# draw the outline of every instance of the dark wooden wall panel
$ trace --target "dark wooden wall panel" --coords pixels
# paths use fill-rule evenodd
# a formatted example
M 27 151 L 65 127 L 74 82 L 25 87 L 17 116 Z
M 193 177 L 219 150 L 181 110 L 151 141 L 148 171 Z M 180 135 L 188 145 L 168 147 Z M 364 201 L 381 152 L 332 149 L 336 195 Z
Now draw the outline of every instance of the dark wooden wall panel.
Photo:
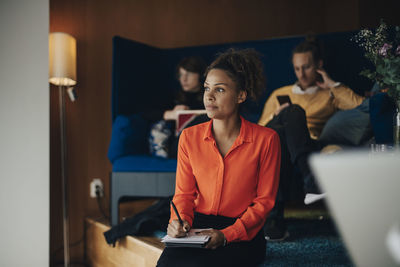
M 398 1 L 388 1 L 383 5 L 378 5 L 378 1 L 344 0 L 333 1 L 323 0 L 295 1 L 243 0 L 176 0 L 172 1 L 150 0 L 85 0 L 50 0 L 50 32 L 58 31 L 70 33 L 77 39 L 77 76 L 78 84 L 75 89 L 79 97 L 75 103 L 67 102 L 68 167 L 70 206 L 70 242 L 80 241 L 83 236 L 84 216 L 101 216 L 95 200 L 89 197 L 89 183 L 94 178 L 101 178 L 105 184 L 106 198 L 109 199 L 108 192 L 109 188 L 108 179 L 111 166 L 106 156 L 111 133 L 111 109 L 110 105 L 111 89 L 111 37 L 118 35 L 163 48 L 253 40 L 275 37 L 303 34 L 310 31 L 317 33 L 352 30 L 358 29 L 362 25 L 370 26 L 378 20 L 380 15 L 388 16 L 391 21 L 398 20 L 390 5 L 397 5 Z M 57 88 L 52 86 L 50 90 L 51 128 L 51 232 L 50 245 L 52 263 L 62 259 L 62 229 L 62 216 L 60 172 L 58 104 Z M 82 242 L 71 248 L 71 257 L 76 260 L 83 260 L 84 248 Z
M 400 25 L 400 18 L 399 14 L 400 6 L 400 0 L 384 0 L 380 1 L 374 0 L 359 0 L 360 6 L 359 4 L 360 21 L 359 23 L 360 27 L 375 27 L 379 25 L 380 19 L 384 19 L 386 23 L 393 25 Z

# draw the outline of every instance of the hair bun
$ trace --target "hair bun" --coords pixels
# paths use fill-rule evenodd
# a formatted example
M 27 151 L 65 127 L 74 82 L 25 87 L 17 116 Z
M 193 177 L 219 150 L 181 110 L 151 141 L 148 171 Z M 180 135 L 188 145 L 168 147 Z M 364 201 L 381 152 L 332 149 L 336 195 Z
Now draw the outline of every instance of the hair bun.
M 299 44 L 293 49 L 292 54 L 299 53 L 303 53 L 310 52 L 312 53 L 313 59 L 316 62 L 320 61 L 318 60 L 323 60 L 324 49 L 323 44 L 320 40 L 318 40 L 316 35 L 315 34 L 311 32 L 310 34 L 310 32 L 306 34 L 305 39 L 304 41 Z
M 305 41 L 309 43 L 314 43 L 314 44 L 318 43 L 318 41 L 315 34 L 311 33 L 308 33 L 305 38 Z

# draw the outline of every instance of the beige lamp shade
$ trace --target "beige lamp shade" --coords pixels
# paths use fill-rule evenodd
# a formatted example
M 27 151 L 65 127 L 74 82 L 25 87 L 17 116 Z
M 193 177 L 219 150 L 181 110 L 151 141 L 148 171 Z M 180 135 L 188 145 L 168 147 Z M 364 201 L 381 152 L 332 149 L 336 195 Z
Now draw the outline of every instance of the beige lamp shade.
M 49 82 L 55 85 L 64 86 L 72 86 L 76 84 L 76 42 L 75 38 L 70 35 L 66 33 L 59 32 L 55 32 L 50 34 L 49 39 Z

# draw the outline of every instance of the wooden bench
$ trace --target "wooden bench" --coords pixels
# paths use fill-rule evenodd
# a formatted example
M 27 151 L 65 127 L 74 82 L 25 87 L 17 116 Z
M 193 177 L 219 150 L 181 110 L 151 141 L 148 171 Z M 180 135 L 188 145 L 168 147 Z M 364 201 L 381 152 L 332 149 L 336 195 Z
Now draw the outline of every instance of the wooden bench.
M 164 244 L 157 238 L 153 237 L 136 237 L 128 236 L 118 241 L 115 247 L 113 247 L 107 244 L 103 234 L 106 231 L 110 229 L 109 225 L 103 222 L 96 221 L 92 219 L 88 218 L 85 220 L 86 228 L 85 248 L 86 254 L 86 260 L 89 265 L 93 267 L 121 267 L 125 266 L 142 267 L 154 267 L 156 264 L 164 248 Z

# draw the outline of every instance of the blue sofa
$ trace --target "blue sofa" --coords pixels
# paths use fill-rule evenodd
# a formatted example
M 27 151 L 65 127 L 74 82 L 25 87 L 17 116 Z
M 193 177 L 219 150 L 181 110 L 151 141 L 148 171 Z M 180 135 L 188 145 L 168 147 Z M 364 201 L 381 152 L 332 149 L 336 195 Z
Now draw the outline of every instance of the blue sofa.
M 143 119 L 142 113 L 152 109 L 165 108 L 166 104 L 172 101 L 173 90 L 180 87 L 175 77 L 175 67 L 181 58 L 191 55 L 201 56 L 209 63 L 214 59 L 216 54 L 231 47 L 238 48 L 253 48 L 261 53 L 267 79 L 267 90 L 258 103 L 251 102 L 247 103 L 243 116 L 251 121 L 256 122 L 261 113 L 265 101 L 273 90 L 282 86 L 292 83 L 296 80 L 291 63 L 291 51 L 297 44 L 303 40 L 303 36 L 262 40 L 247 42 L 167 49 L 160 49 L 116 36 L 113 40 L 112 83 L 112 137 L 110 143 L 108 155 L 113 167 L 110 179 L 110 204 L 111 224 L 115 226 L 118 222 L 118 212 L 120 199 L 125 196 L 138 197 L 159 197 L 172 195 L 174 191 L 176 160 L 157 158 L 149 155 L 147 141 L 150 123 Z M 362 51 L 350 39 L 355 32 L 343 32 L 319 35 L 318 38 L 323 41 L 326 52 L 325 67 L 334 79 L 346 84 L 358 93 L 362 95 L 371 88 L 371 83 L 358 74 L 368 63 L 362 55 Z

